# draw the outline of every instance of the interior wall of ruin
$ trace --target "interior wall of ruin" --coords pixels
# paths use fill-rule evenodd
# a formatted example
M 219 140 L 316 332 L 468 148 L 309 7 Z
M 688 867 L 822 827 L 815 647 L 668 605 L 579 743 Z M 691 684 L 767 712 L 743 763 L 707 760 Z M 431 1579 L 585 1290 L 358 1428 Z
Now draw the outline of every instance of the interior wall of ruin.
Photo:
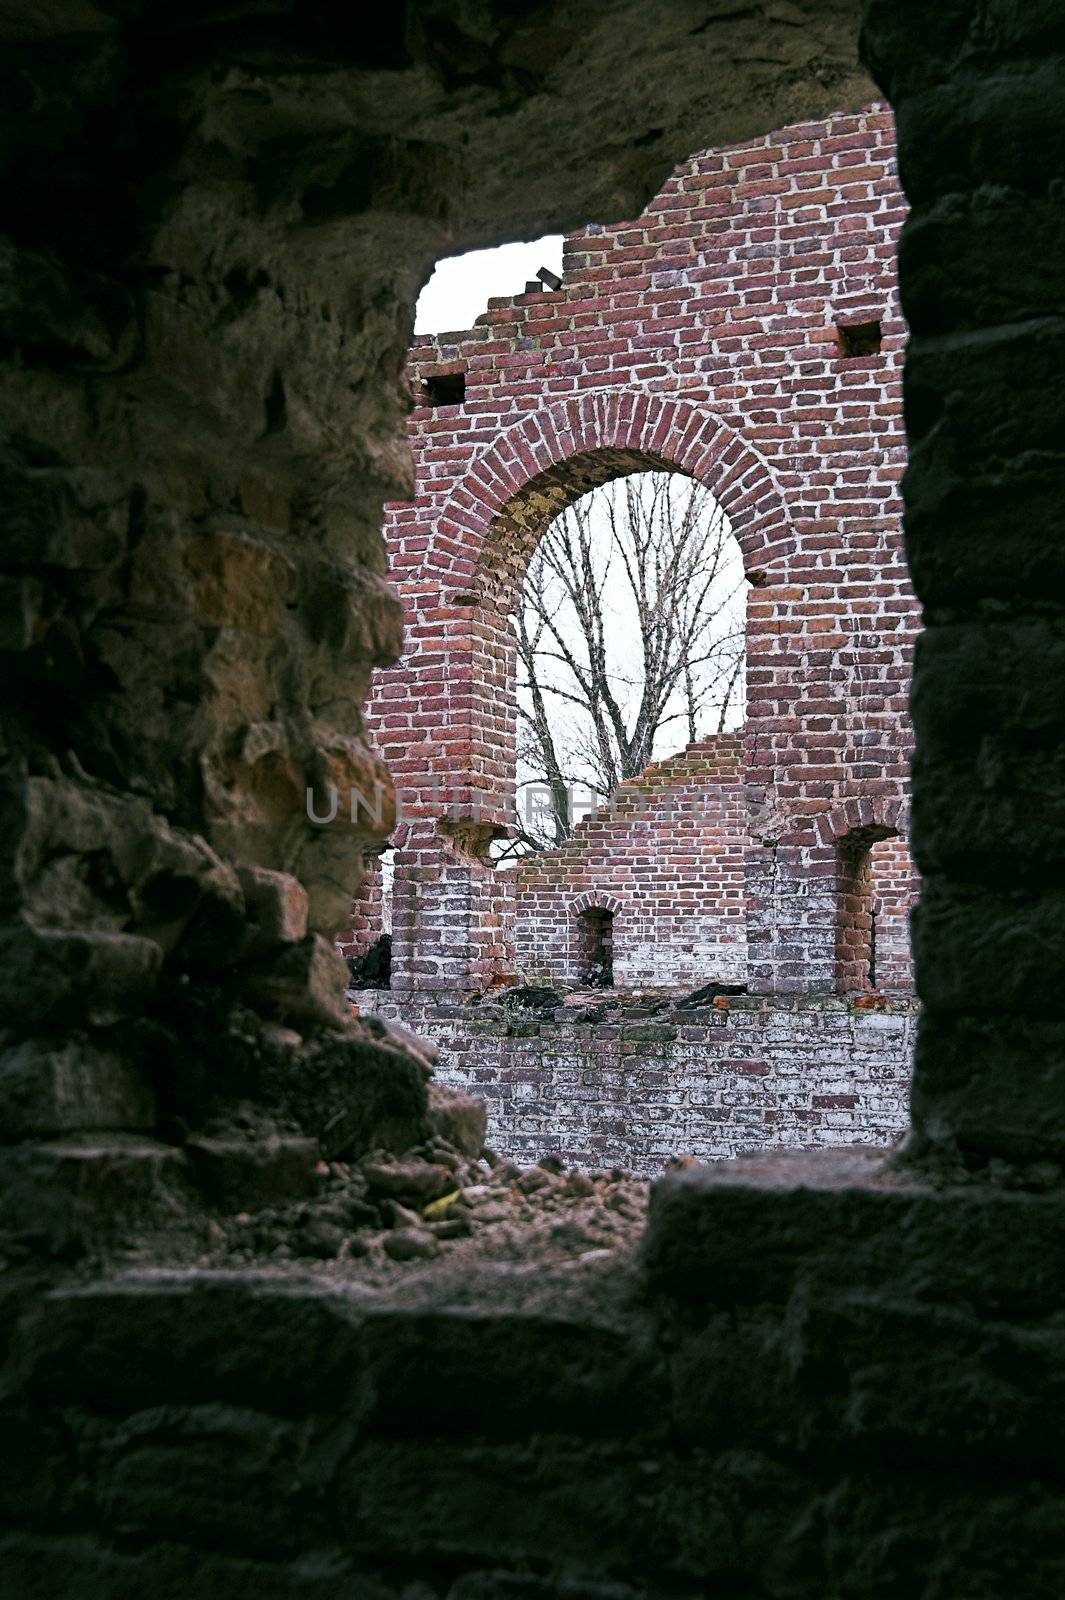
M 568 996 L 549 989 L 496 991 L 473 1004 L 454 996 L 355 989 L 353 997 L 363 1014 L 400 1019 L 437 1046 L 440 1081 L 477 1096 L 486 1105 L 488 1145 L 503 1158 L 525 1165 L 554 1157 L 590 1169 L 619 1168 L 656 1179 L 673 1158 L 717 1161 L 764 1150 L 820 1150 L 859 1144 L 887 1149 L 905 1135 L 918 1007 L 914 998 L 677 993 L 672 998 L 613 990 Z
M 712 979 L 742 984 L 747 978 L 747 933 L 744 860 L 748 841 L 748 808 L 743 776 L 743 742 L 740 736 L 719 734 L 694 743 L 676 755 L 650 764 L 639 777 L 622 783 L 614 796 L 577 825 L 572 839 L 561 847 L 528 855 L 514 866 L 513 939 L 515 973 L 525 982 L 581 986 L 589 977 L 580 957 L 579 922 L 586 910 L 598 907 L 611 917 L 612 953 L 610 986 L 622 989 L 695 987 Z

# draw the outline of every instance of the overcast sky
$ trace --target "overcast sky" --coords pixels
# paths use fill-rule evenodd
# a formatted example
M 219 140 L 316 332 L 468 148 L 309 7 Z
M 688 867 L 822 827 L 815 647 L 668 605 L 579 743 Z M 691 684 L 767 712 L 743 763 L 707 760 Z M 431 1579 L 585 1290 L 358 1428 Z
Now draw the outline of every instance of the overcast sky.
M 525 281 L 533 279 L 542 265 L 561 276 L 563 236 L 557 235 L 530 242 L 518 242 L 440 260 L 417 302 L 414 333 L 425 334 L 463 330 L 472 326 L 476 317 L 485 310 L 490 296 L 512 296 L 524 292 Z

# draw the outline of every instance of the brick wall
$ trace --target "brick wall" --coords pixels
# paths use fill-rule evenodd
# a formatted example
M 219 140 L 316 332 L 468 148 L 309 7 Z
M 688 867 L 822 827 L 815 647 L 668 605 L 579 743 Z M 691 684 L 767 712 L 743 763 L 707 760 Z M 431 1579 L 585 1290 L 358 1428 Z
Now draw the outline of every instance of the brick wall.
M 727 513 L 748 573 L 746 722 L 742 732 L 748 956 L 731 937 L 710 938 L 704 975 L 743 970 L 759 991 L 826 993 L 869 972 L 863 944 L 849 966 L 841 962 L 841 839 L 849 827 L 904 833 L 910 736 L 905 707 L 916 618 L 899 532 L 898 480 L 905 457 L 899 374 L 906 331 L 898 303 L 893 255 L 905 208 L 896 177 L 892 117 L 878 105 L 694 157 L 680 166 L 640 217 L 608 228 L 594 223 L 566 237 L 562 289 L 493 300 L 473 329 L 416 339 L 410 361 L 416 497 L 386 508 L 390 567 L 404 600 L 407 644 L 400 664 L 376 675 L 370 729 L 400 788 L 405 820 L 397 833 L 394 986 L 475 991 L 524 967 L 561 977 L 573 966 L 576 935 L 558 910 L 572 871 L 609 896 L 610 861 L 593 866 L 588 836 L 554 866 L 497 874 L 487 848 L 508 823 L 515 773 L 515 661 L 508 617 L 545 522 L 577 495 L 624 472 L 671 469 L 704 482 Z M 694 959 L 693 917 L 680 932 L 673 898 L 654 881 L 671 870 L 659 836 L 635 913 L 635 891 L 616 916 L 618 981 L 665 981 L 674 960 Z M 901 868 L 877 926 L 889 986 L 907 987 L 904 922 L 914 876 Z M 431 404 L 427 381 L 443 373 L 464 380 L 462 404 Z M 374 915 L 363 907 L 348 944 L 374 937 Z M 707 897 L 713 886 L 697 876 L 679 890 Z M 880 346 L 850 330 L 880 322 Z
M 597 910 L 612 918 L 613 984 L 619 988 L 706 982 L 709 978 L 744 980 L 747 970 L 744 858 L 747 839 L 747 809 L 742 780 L 742 739 L 721 734 L 694 744 L 678 755 L 650 765 L 639 778 L 622 784 L 610 805 L 579 824 L 571 841 L 561 848 L 526 858 L 515 871 L 514 949 L 517 971 L 529 981 L 583 982 L 588 975 L 582 968 L 582 918 Z
M 764 1149 L 891 1143 L 905 1131 L 916 1002 L 905 998 L 869 1005 L 839 997 L 727 996 L 708 1006 L 648 1001 L 647 997 L 572 995 L 565 1003 L 536 1010 L 498 999 L 473 1004 L 445 996 L 395 996 L 365 990 L 354 997 L 362 1010 L 398 1016 L 437 1044 L 440 1081 L 482 1095 L 488 1104 L 488 1144 L 502 1154 L 525 1163 L 553 1152 L 592 1168 L 617 1166 L 654 1176 L 670 1156 L 690 1153 L 706 1161 Z

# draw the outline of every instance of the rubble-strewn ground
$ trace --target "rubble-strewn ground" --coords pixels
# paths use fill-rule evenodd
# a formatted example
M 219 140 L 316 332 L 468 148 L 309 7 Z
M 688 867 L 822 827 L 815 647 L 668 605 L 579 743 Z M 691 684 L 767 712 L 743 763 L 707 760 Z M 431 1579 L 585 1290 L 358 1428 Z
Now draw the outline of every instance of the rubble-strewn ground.
M 132 1266 L 148 1260 L 210 1268 L 256 1266 L 313 1268 L 315 1274 L 384 1285 L 429 1262 L 470 1267 L 495 1262 L 549 1267 L 568 1261 L 588 1266 L 630 1249 L 644 1229 L 649 1183 L 620 1170 L 584 1172 L 551 1157 L 524 1169 L 487 1151 L 477 1158 L 466 1157 L 448 1140 L 436 1138 L 400 1155 L 376 1150 L 357 1162 L 320 1164 L 321 1193 L 315 1198 L 228 1216 L 189 1214 L 179 1229 L 142 1237 L 110 1255 L 109 1266 Z

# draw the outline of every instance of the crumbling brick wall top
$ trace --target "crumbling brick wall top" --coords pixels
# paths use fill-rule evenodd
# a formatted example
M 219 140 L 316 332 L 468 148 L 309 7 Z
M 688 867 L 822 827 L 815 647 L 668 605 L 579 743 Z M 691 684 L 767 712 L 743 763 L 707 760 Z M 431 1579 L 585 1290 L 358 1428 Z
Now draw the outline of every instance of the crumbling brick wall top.
M 626 780 L 602 807 L 577 825 L 573 838 L 560 848 L 524 858 L 515 868 L 514 933 L 516 970 L 531 981 L 582 981 L 581 919 L 594 902 L 612 917 L 612 986 L 680 986 L 713 979 L 742 980 L 746 975 L 746 918 L 744 868 L 747 806 L 742 779 L 743 737 L 721 734 L 695 742 L 682 751 L 650 764 L 638 778 Z

